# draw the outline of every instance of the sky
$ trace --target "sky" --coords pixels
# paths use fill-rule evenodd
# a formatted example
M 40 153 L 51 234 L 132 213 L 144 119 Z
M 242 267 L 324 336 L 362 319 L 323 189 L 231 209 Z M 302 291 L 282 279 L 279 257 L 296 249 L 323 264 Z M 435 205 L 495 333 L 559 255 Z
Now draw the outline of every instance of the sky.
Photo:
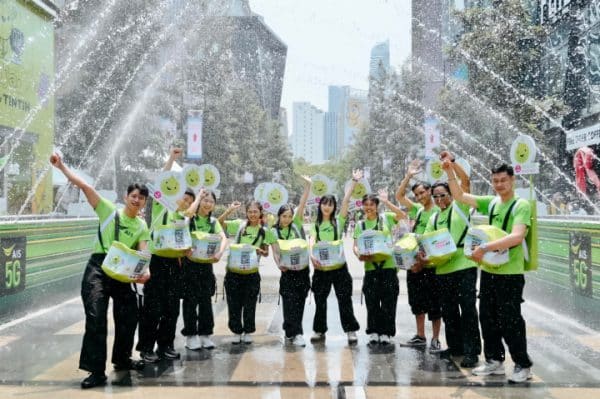
M 307 101 L 327 112 L 328 85 L 349 85 L 355 88 L 368 89 L 368 74 L 371 48 L 378 42 L 390 39 L 390 61 L 392 66 L 398 67 L 409 57 L 411 44 L 410 31 L 411 0 L 250 0 L 250 5 L 253 12 L 263 16 L 266 23 L 287 45 L 288 51 L 281 106 L 287 108 L 289 135 L 292 127 L 292 103 L 296 101 Z

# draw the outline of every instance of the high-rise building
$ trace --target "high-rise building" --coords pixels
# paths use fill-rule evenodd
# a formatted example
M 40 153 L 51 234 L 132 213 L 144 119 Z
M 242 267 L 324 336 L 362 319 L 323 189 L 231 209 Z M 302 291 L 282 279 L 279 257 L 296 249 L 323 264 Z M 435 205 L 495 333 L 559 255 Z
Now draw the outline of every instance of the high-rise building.
M 332 157 L 339 157 L 353 142 L 354 136 L 359 130 L 362 127 L 368 123 L 368 91 L 352 88 L 349 86 L 329 86 L 329 113 L 335 113 L 329 118 L 335 118 L 335 127 L 336 131 L 335 135 L 336 151 L 332 153 Z M 328 137 L 333 137 L 333 132 L 329 131 L 324 134 Z M 333 122 L 330 122 L 326 127 L 333 128 Z M 333 138 L 329 141 L 333 144 Z
M 390 58 L 389 39 L 384 42 L 378 43 L 373 47 L 371 51 L 370 64 L 370 68 L 369 77 L 377 78 L 381 77 L 382 72 L 387 72 L 390 68 Z
M 288 127 L 287 112 L 286 108 L 281 107 L 279 115 L 280 131 L 281 136 L 286 140 L 288 139 L 289 131 Z
M 325 160 L 330 160 L 336 158 L 338 154 L 338 142 L 337 138 L 338 124 L 338 113 L 334 112 L 326 112 L 324 118 L 324 156 Z
M 308 102 L 293 102 L 293 132 L 291 139 L 293 156 L 296 158 L 302 158 L 309 163 L 314 164 L 320 164 L 325 161 L 324 152 L 325 145 L 324 130 L 325 113 Z

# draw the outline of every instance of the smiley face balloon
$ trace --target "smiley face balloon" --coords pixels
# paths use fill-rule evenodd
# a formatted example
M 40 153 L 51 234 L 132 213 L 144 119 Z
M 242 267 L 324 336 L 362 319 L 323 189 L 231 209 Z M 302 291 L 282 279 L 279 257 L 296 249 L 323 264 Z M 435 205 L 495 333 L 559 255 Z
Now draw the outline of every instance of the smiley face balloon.
M 287 203 L 288 199 L 288 193 L 285 187 L 278 183 L 261 183 L 255 190 L 255 199 L 262 204 L 264 211 L 272 214 L 276 214 L 281 206 Z
M 202 171 L 200 167 L 196 165 L 185 165 L 182 171 L 183 176 L 184 176 L 187 187 L 195 191 L 200 188 L 201 184 L 201 179 Z
M 220 174 L 218 170 L 214 165 L 208 164 L 204 164 L 200 166 L 200 175 L 201 185 L 207 189 L 214 190 L 220 183 Z
M 177 210 L 177 201 L 181 199 L 184 195 L 187 185 L 185 176 L 182 173 L 173 171 L 162 171 L 155 179 L 153 183 L 148 184 L 148 188 L 150 189 L 152 197 L 168 209 L 172 211 Z

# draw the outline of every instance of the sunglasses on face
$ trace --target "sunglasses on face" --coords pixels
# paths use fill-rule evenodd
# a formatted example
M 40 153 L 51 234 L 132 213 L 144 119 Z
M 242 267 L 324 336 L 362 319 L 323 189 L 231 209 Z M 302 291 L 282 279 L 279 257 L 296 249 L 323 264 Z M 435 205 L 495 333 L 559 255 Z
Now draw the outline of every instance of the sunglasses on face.
M 450 195 L 446 193 L 442 194 L 435 194 L 431 196 L 435 199 L 442 198 L 444 198 L 449 197 Z

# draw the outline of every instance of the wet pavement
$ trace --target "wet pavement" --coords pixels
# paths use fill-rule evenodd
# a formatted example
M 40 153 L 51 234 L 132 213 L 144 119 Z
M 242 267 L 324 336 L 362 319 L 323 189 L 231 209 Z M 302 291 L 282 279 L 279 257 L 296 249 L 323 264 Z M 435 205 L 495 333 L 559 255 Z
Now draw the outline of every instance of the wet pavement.
M 304 322 L 305 348 L 290 347 L 283 344 L 281 308 L 276 294 L 279 274 L 271 259 L 267 259 L 262 270 L 262 301 L 257 307 L 257 331 L 252 345 L 231 345 L 231 334 L 227 327 L 227 311 L 222 295 L 222 272 L 219 281 L 219 291 L 215 304 L 215 350 L 186 351 L 182 335 L 177 335 L 176 348 L 183 357 L 174 362 L 165 361 L 147 366 L 143 372 L 110 372 L 108 386 L 85 391 L 79 390 L 79 382 L 88 374 L 77 369 L 84 322 L 83 305 L 78 297 L 52 308 L 0 326 L 0 398 L 140 398 L 144 397 L 211 398 L 403 398 L 451 397 L 468 398 L 600 398 L 600 332 L 592 330 L 539 304 L 527 301 L 523 308 L 527 324 L 529 351 L 534 363 L 532 380 L 525 384 L 509 384 L 504 376 L 476 377 L 458 366 L 460 359 L 446 360 L 425 350 L 401 347 L 398 343 L 414 336 L 414 319 L 409 310 L 403 271 L 397 318 L 398 334 L 389 346 L 369 346 L 365 335 L 366 307 L 361 303 L 360 288 L 363 273 L 359 261 L 351 261 L 350 267 L 354 280 L 355 313 L 361 325 L 358 345 L 349 346 L 340 325 L 335 296 L 331 294 L 328 309 L 329 329 L 325 343 L 312 345 L 309 341 L 315 306 L 311 297 L 307 300 Z M 512 362 L 506 361 L 507 373 L 512 370 Z M 111 337 L 113 325 L 110 319 L 109 325 Z

